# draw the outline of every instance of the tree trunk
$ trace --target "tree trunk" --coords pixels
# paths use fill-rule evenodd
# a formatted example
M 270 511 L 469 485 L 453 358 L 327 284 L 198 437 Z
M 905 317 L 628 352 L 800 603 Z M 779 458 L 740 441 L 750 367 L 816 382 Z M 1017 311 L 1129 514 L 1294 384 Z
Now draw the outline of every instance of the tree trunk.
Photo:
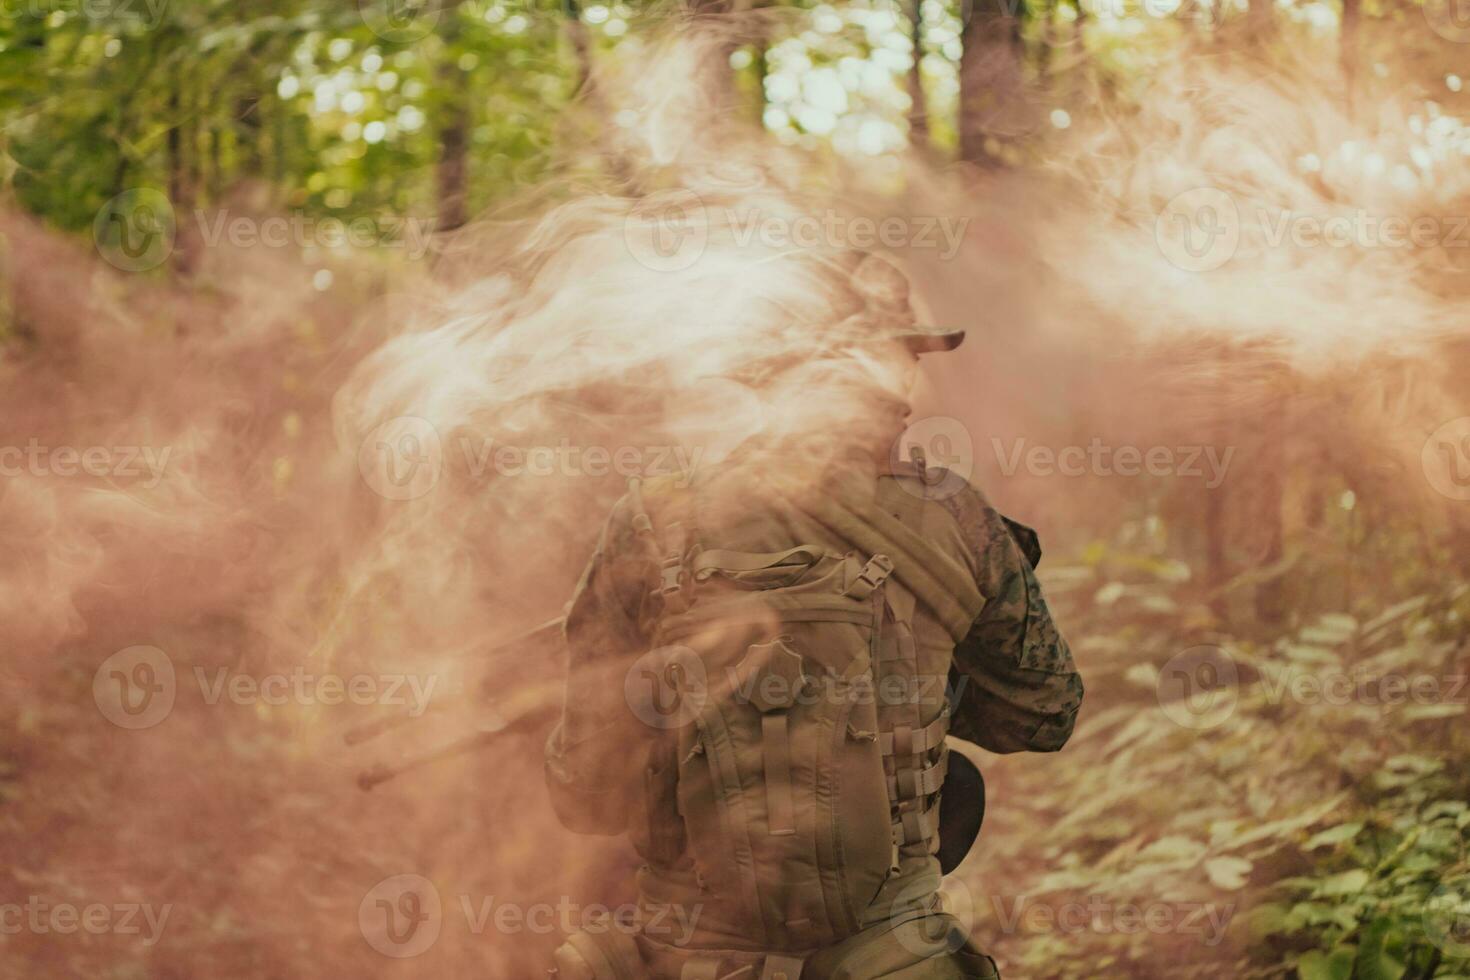
M 1264 569 L 1273 569 L 1281 563 L 1285 555 L 1283 508 L 1285 501 L 1285 473 L 1288 457 L 1286 444 L 1289 428 L 1286 417 L 1290 403 L 1288 387 L 1289 380 L 1281 369 L 1274 369 L 1268 381 L 1274 388 L 1264 414 L 1256 456 L 1258 471 L 1255 483 L 1259 495 L 1257 514 L 1258 526 L 1264 542 L 1260 563 Z M 1285 621 L 1286 609 L 1283 575 L 1271 574 L 1255 589 L 1255 610 L 1258 623 L 1270 627 L 1279 626 Z
M 1227 612 L 1226 597 L 1222 590 L 1230 578 L 1226 559 L 1225 504 L 1226 489 L 1223 484 L 1214 488 L 1204 487 L 1204 505 L 1205 569 L 1206 590 L 1210 596 L 1209 606 L 1216 618 L 1224 622 Z
M 1354 103 L 1355 89 L 1358 70 L 1358 39 L 1361 16 L 1361 0 L 1343 0 L 1343 6 L 1340 39 L 1340 57 L 1344 80 L 1344 89 L 1350 110 Z
M 1262 40 L 1270 36 L 1275 27 L 1274 0 L 1249 0 L 1248 15 L 1248 26 L 1251 37 L 1256 40 Z
M 178 79 L 169 95 L 168 106 L 170 128 L 167 133 L 165 151 L 167 174 L 167 195 L 174 212 L 178 228 L 183 232 L 192 227 L 192 223 L 185 220 L 194 210 L 194 188 L 191 177 L 190 150 L 197 152 L 197 146 L 191 147 L 186 135 L 186 127 L 185 112 L 179 92 L 183 79 Z M 176 270 L 186 273 L 192 269 L 194 257 L 192 243 L 186 233 L 176 236 L 170 259 Z
M 1037 75 L 1039 86 L 1043 92 L 1049 92 L 1051 87 L 1054 56 L 1057 40 L 1055 5 L 1046 7 L 1042 17 L 1040 44 L 1040 49 L 1037 54 Z
M 597 128 L 597 143 L 601 150 L 603 162 L 611 176 L 628 188 L 633 187 L 634 177 L 632 169 L 607 126 L 612 113 L 596 80 L 592 41 L 585 24 L 581 19 L 581 5 L 579 0 L 564 0 L 563 9 L 567 17 L 566 28 L 576 62 L 576 82 L 573 99 L 580 101 L 590 108 Z
M 1023 113 L 1021 18 L 1024 12 L 1024 0 L 976 0 L 970 19 L 962 34 L 958 131 L 960 159 L 985 166 L 999 165 L 997 153 L 1000 140 L 1014 131 Z
M 567 16 L 567 32 L 572 45 L 576 66 L 576 79 L 573 96 L 583 96 L 591 99 L 595 98 L 591 49 L 591 43 L 585 23 L 581 19 L 581 5 L 579 0 L 565 0 L 564 9 Z
M 264 129 L 263 122 L 262 100 L 257 91 L 238 98 L 235 104 L 235 113 L 237 140 L 237 165 L 247 178 L 259 179 L 264 176 L 264 154 L 262 143 Z
M 749 4 L 741 0 L 684 0 L 696 23 L 704 22 L 718 30 L 717 43 L 713 44 L 708 61 L 702 66 L 701 76 L 693 82 L 700 86 L 712 112 L 721 120 L 727 119 L 739 111 L 739 96 L 730 60 L 740 43 L 732 26 L 731 15 L 750 9 Z
M 910 0 L 909 11 L 913 52 L 913 60 L 908 75 L 908 92 L 911 102 L 908 120 L 910 129 L 909 136 L 910 145 L 922 149 L 928 149 L 930 137 L 927 104 L 922 77 L 922 64 L 924 53 L 924 33 L 923 0 Z
M 463 226 L 467 220 L 468 152 L 468 133 L 470 126 L 470 115 L 464 101 L 456 97 L 445 108 L 445 119 L 439 134 L 440 154 L 437 168 L 438 218 L 439 231 L 450 231 Z
M 437 71 L 439 87 L 439 111 L 438 138 L 440 151 L 436 172 L 436 184 L 438 204 L 438 232 L 449 232 L 461 227 L 468 221 L 469 141 L 472 124 L 468 93 L 470 86 L 469 74 L 461 69 L 457 63 L 458 9 L 452 5 L 447 11 L 449 23 L 445 30 L 443 55 Z

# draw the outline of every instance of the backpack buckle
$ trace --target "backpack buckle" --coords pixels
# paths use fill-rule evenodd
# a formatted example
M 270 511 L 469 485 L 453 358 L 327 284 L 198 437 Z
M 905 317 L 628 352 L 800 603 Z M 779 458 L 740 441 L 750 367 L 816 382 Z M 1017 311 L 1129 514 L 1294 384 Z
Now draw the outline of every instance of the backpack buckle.
M 663 560 L 661 564 L 661 586 L 659 592 L 665 599 L 681 590 L 684 580 L 684 571 L 682 558 L 677 555 L 671 555 Z
M 860 600 L 868 599 L 883 584 L 893 571 L 895 563 L 885 554 L 876 554 L 868 561 L 859 574 L 855 582 L 846 590 L 845 595 Z
M 779 954 L 768 954 L 764 961 L 760 980 L 799 980 L 805 965 L 802 959 Z
M 667 552 L 660 564 L 660 595 L 667 600 L 681 591 L 686 581 L 685 562 L 687 543 L 687 535 L 682 523 L 674 522 L 666 527 Z

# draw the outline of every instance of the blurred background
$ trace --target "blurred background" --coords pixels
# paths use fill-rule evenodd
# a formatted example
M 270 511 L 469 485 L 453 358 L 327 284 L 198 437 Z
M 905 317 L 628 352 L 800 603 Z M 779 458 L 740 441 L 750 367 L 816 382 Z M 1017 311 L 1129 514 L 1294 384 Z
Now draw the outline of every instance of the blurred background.
M 453 0 L 5 0 L 0 17 L 0 977 L 538 976 L 547 953 L 593 904 L 627 902 L 634 856 L 557 829 L 541 788 L 539 735 L 522 731 L 361 792 L 356 777 L 374 764 L 409 762 L 498 718 L 483 702 L 554 702 L 560 663 L 544 645 L 495 645 L 559 612 L 629 471 L 687 475 L 763 423 L 757 392 L 698 383 L 740 361 L 769 271 L 792 253 L 880 249 L 904 267 L 931 321 L 970 330 L 958 353 L 928 360 L 907 438 L 1042 534 L 1041 578 L 1089 690 L 1074 740 L 1055 757 L 984 757 L 991 806 L 982 840 L 944 892 L 1009 978 L 1199 977 L 1361 980 L 1470 977 L 1470 401 L 1470 128 L 1470 9 L 1457 0 L 958 0 L 676 4 Z M 419 720 L 359 746 L 343 734 L 404 713 Z

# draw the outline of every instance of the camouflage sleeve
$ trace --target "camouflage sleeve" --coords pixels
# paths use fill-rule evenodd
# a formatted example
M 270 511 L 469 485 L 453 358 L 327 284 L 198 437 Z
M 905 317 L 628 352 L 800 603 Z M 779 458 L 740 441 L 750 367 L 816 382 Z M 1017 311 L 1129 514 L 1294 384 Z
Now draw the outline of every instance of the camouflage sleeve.
M 562 715 L 546 745 L 546 784 L 559 819 L 570 831 L 612 837 L 624 832 L 641 773 L 642 746 L 650 731 L 633 716 L 624 695 L 626 674 L 646 646 L 639 623 L 649 560 L 632 530 L 631 510 L 626 498 L 615 507 L 569 604 L 565 627 L 568 664 Z
M 965 639 L 956 647 L 952 681 L 959 693 L 952 732 L 993 752 L 1056 751 L 1069 739 L 1083 695 L 1083 686 L 1067 644 L 1054 623 L 1033 570 L 1005 519 L 974 490 L 955 496 L 949 506 L 971 548 L 970 560 L 986 604 Z

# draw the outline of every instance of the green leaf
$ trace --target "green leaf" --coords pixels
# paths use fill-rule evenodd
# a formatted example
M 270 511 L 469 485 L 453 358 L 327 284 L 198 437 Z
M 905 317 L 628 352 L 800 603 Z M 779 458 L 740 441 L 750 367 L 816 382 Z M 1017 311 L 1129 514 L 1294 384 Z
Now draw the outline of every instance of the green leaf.
M 1359 868 L 1332 875 L 1322 880 L 1317 893 L 1326 896 L 1337 896 L 1354 894 L 1363 890 L 1371 879 L 1369 872 L 1363 869 Z
M 1470 809 L 1466 802 L 1457 800 L 1442 800 L 1434 803 L 1427 808 L 1424 814 L 1425 821 L 1431 821 L 1440 816 L 1461 814 Z
M 1183 835 L 1169 835 L 1153 842 L 1143 849 L 1137 856 L 1140 861 L 1186 861 L 1191 865 L 1205 852 L 1205 844 Z
M 1364 932 L 1356 961 L 1356 980 L 1400 980 L 1406 969 L 1405 965 L 1389 954 L 1386 949 L 1390 942 L 1393 929 L 1392 923 L 1386 919 L 1380 919 L 1373 922 Z
M 1249 934 L 1256 940 L 1262 940 L 1271 936 L 1293 931 L 1288 908 L 1284 905 L 1277 903 L 1266 903 L 1251 910 L 1246 917 Z
M 1291 660 L 1298 663 L 1327 665 L 1334 666 L 1340 663 L 1338 655 L 1331 650 L 1321 646 L 1305 644 L 1290 643 L 1283 646 L 1282 652 Z
M 1247 876 L 1253 868 L 1252 862 L 1243 858 L 1228 856 L 1221 856 L 1206 861 L 1204 867 L 1207 877 L 1216 887 L 1226 890 L 1238 890 L 1246 884 Z
M 1328 828 L 1314 835 L 1305 842 L 1303 849 L 1310 850 L 1325 846 L 1334 846 L 1352 840 L 1363 828 L 1362 822 L 1351 822 Z
M 1352 946 L 1341 946 L 1336 948 L 1329 954 L 1317 950 L 1313 950 L 1303 955 L 1297 963 L 1298 974 L 1301 980 L 1348 980 L 1352 973 L 1355 951 Z
M 1404 754 L 1389 758 L 1385 763 L 1385 768 L 1394 770 L 1407 771 L 1422 775 L 1434 773 L 1444 768 L 1445 764 L 1444 760 L 1413 754 Z
M 1428 603 L 1430 597 L 1421 595 L 1393 605 L 1363 626 L 1362 632 L 1366 636 L 1374 633 L 1391 623 L 1418 610 Z
M 1453 703 L 1445 704 L 1428 704 L 1412 705 L 1405 708 L 1400 712 L 1399 717 L 1406 721 L 1416 721 L 1463 716 L 1466 712 L 1464 705 Z

